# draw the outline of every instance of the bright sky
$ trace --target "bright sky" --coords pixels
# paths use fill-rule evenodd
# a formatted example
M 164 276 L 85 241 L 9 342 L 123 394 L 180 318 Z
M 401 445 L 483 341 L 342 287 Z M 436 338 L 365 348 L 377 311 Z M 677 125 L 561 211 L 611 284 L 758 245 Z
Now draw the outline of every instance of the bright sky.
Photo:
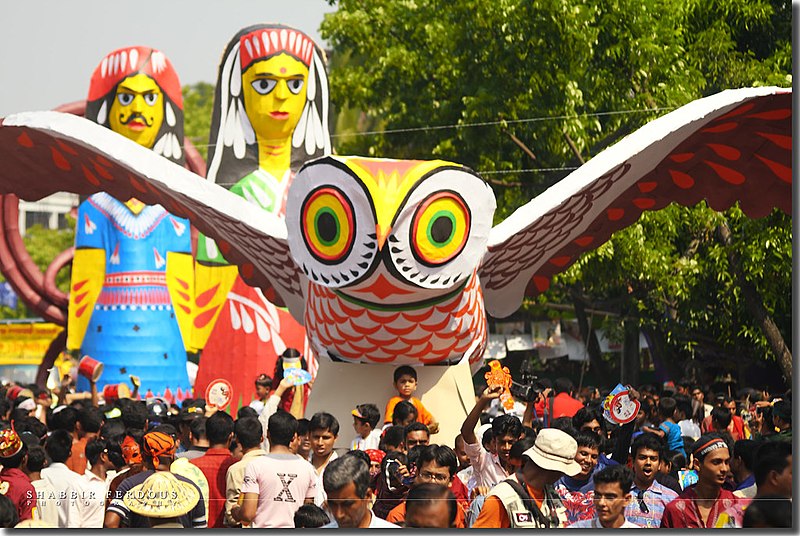
M 112 0 L 3 0 L 0 36 L 0 118 L 14 112 L 51 109 L 61 104 L 86 98 L 91 73 L 106 53 L 121 47 L 138 45 L 159 48 L 171 60 L 183 85 L 204 81 L 214 84 L 220 59 L 226 44 L 239 29 L 257 23 L 282 23 L 299 29 L 320 43 L 319 28 L 324 13 L 335 10 L 324 0 L 140 0 L 135 2 Z

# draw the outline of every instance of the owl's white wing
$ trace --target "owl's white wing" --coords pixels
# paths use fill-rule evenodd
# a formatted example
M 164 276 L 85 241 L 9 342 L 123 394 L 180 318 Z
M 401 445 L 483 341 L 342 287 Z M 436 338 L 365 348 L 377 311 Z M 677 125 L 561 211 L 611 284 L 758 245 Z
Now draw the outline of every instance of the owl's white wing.
M 508 218 L 492 229 L 480 272 L 487 312 L 496 317 L 506 317 L 518 309 L 525 295 L 533 296 L 547 289 L 553 275 L 566 269 L 584 252 L 593 250 L 608 240 L 612 233 L 633 224 L 644 210 L 657 210 L 673 202 L 691 206 L 705 199 L 714 210 L 724 210 L 738 201 L 743 211 L 751 217 L 765 217 L 775 206 L 790 214 L 792 197 L 791 182 L 791 88 L 763 87 L 727 91 L 695 101 L 649 123 L 594 158 L 539 196 L 517 210 Z
M 13 194 L 32 202 L 59 191 L 89 195 L 104 190 L 122 201 L 134 197 L 148 204 L 160 204 L 174 215 L 187 218 L 202 232 L 215 239 L 226 259 L 239 266 L 240 274 L 249 285 L 263 288 L 267 297 L 289 308 L 295 318 L 302 323 L 304 302 L 301 286 L 304 276 L 297 268 L 289 253 L 286 226 L 282 220 L 259 209 L 242 198 L 102 126 L 75 115 L 47 111 L 14 114 L 0 120 L 0 193 Z

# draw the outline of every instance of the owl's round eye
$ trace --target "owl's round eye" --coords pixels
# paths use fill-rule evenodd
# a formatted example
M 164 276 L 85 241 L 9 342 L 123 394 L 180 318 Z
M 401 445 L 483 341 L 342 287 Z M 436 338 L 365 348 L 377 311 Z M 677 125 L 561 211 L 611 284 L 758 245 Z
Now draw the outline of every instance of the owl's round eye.
M 445 264 L 459 254 L 467 243 L 471 222 L 470 214 L 465 202 L 459 195 L 451 191 L 444 191 L 432 195 L 418 206 L 411 228 L 411 243 L 414 255 L 420 262 L 429 266 L 437 266 Z
M 301 213 L 301 219 L 303 226 L 303 239 L 314 257 L 321 262 L 327 264 L 338 262 L 347 257 L 352 248 L 355 235 L 355 222 L 353 214 L 353 208 L 349 201 L 340 190 L 332 187 L 324 187 L 316 190 L 310 194 L 302 204 Z

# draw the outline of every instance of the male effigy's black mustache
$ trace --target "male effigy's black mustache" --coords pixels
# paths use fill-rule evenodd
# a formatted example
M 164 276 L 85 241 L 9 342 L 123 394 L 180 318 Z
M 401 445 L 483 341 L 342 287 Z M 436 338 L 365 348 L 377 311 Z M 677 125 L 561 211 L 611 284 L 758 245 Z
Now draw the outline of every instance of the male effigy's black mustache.
M 121 120 L 122 124 L 127 125 L 133 120 L 138 119 L 142 122 L 149 127 L 152 126 L 152 123 L 147 121 L 147 120 L 143 114 L 135 112 L 129 116 L 127 120 Z

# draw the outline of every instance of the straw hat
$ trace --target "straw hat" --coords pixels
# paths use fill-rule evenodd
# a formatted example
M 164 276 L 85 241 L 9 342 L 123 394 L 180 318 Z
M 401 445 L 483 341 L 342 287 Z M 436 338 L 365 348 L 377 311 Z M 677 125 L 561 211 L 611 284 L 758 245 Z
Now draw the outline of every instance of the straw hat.
M 141 484 L 130 489 L 123 498 L 123 502 L 130 511 L 145 517 L 156 518 L 172 518 L 181 516 L 191 511 L 200 500 L 200 493 L 194 485 L 180 480 L 171 473 L 164 471 L 159 471 L 150 476 Z

